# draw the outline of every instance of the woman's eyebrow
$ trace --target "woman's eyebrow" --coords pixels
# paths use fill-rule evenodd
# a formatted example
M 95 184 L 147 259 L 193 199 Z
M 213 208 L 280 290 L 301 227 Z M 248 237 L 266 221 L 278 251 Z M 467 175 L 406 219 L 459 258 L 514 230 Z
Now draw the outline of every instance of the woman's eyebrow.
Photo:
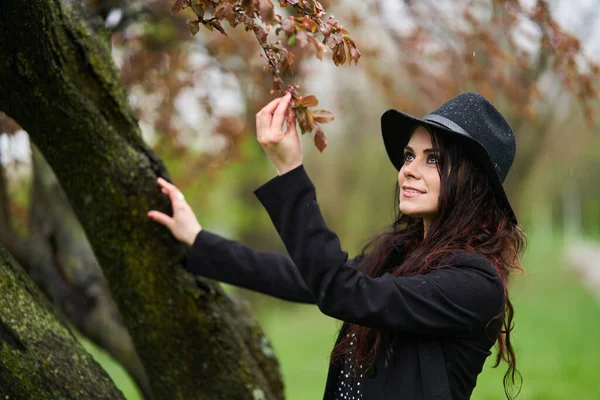
M 423 153 L 428 153 L 437 152 L 437 151 L 431 148 L 423 150 Z M 411 147 L 407 145 L 404 149 L 405 151 L 409 151 L 415 153 L 415 152 Z

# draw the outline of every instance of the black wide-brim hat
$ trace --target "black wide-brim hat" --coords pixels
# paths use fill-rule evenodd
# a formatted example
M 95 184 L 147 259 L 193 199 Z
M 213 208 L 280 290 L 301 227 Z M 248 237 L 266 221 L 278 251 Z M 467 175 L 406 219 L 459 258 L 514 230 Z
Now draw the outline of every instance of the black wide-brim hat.
M 503 184 L 513 163 L 516 152 L 516 143 L 513 131 L 503 116 L 487 99 L 476 93 L 463 93 L 453 98 L 421 119 L 398 110 L 392 109 L 385 111 L 381 117 L 381 127 L 384 144 L 388 155 L 393 165 L 399 170 L 404 162 L 403 157 L 404 149 L 414 131 L 421 125 L 432 128 L 437 132 L 453 136 L 459 140 L 468 148 L 468 152 L 485 170 L 489 176 L 499 201 L 506 209 L 508 216 L 517 224 L 517 219 L 504 190 Z

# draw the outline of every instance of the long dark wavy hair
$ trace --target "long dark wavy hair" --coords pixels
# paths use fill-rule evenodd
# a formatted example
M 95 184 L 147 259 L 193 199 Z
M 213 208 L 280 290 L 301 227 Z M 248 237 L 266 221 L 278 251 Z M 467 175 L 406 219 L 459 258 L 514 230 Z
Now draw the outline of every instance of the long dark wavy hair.
M 508 364 L 503 383 L 507 398 L 512 399 L 518 395 L 523 380 L 516 368 L 516 359 L 510 336 L 513 329 L 514 310 L 508 294 L 508 280 L 514 273 L 523 271 L 520 262 L 526 243 L 526 235 L 511 218 L 505 206 L 496 196 L 488 175 L 472 155 L 465 143 L 448 135 L 440 134 L 428 127 L 433 147 L 439 153 L 437 167 L 441 182 L 437 216 L 432 220 L 425 237 L 422 219 L 400 213 L 398 206 L 400 189 L 397 182 L 394 198 L 395 220 L 384 232 L 369 239 L 364 246 L 359 257 L 361 271 L 371 276 L 375 276 L 388 252 L 396 245 L 403 244 L 405 255 L 402 263 L 392 270 L 393 276 L 409 276 L 426 273 L 443 266 L 443 258 L 460 251 L 474 252 L 484 256 L 496 269 L 504 283 L 505 309 L 496 318 L 502 318 L 502 325 L 497 341 L 497 355 L 494 368 L 504 361 Z M 349 350 L 349 341 L 356 340 L 356 356 L 351 358 L 356 372 L 364 362 L 373 362 L 382 344 L 382 332 L 352 323 L 347 333 L 333 349 L 330 359 L 332 363 L 339 362 Z

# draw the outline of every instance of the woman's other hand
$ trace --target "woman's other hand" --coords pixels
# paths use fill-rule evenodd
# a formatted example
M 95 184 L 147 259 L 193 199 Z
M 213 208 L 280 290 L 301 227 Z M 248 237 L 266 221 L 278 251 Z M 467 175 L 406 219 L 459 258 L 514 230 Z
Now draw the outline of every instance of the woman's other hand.
M 169 229 L 175 238 L 191 246 L 197 235 L 202 229 L 193 211 L 185 199 L 182 193 L 176 187 L 160 177 L 156 180 L 162 188 L 162 192 L 168 195 L 172 203 L 173 213 L 173 217 L 167 215 L 161 212 L 154 210 L 148 211 L 147 216 L 153 220 L 163 225 Z
M 296 127 L 296 122 L 292 110 L 288 107 L 291 99 L 291 95 L 289 92 L 282 97 L 275 99 L 268 104 L 256 114 L 256 118 L 257 138 L 262 147 L 275 166 L 279 175 L 283 174 L 301 165 L 302 163 L 302 149 L 301 142 Z M 284 120 L 286 123 L 286 132 L 283 131 L 283 126 Z

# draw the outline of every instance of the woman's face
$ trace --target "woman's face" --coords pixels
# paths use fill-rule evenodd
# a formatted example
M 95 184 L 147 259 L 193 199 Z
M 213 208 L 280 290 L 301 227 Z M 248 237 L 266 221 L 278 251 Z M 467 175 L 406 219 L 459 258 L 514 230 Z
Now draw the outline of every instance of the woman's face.
M 437 169 L 438 155 L 432 149 L 432 144 L 429 132 L 424 127 L 419 126 L 412 135 L 404 151 L 404 163 L 399 172 L 398 179 L 400 189 L 399 208 L 401 213 L 417 218 L 422 218 L 426 228 L 438 212 L 438 200 L 440 193 L 440 177 Z

